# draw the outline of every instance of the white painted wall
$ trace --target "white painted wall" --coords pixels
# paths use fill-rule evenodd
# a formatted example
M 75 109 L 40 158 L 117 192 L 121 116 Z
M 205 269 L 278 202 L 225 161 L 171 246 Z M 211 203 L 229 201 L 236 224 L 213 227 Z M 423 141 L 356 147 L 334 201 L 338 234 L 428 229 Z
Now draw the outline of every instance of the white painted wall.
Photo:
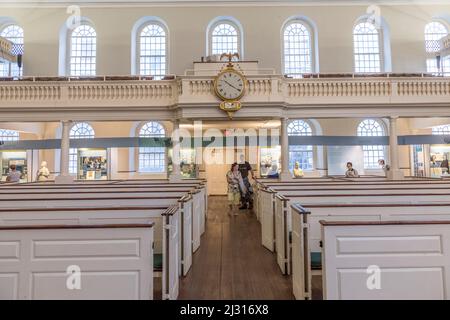
M 218 16 L 231 16 L 240 22 L 244 31 L 244 41 L 245 60 L 260 60 L 260 66 L 264 68 L 274 68 L 279 74 L 281 70 L 281 28 L 290 17 L 303 16 L 311 20 L 317 27 L 318 54 L 321 72 L 353 72 L 353 56 L 352 29 L 356 20 L 367 12 L 367 5 L 326 6 L 320 5 L 263 6 L 251 5 L 198 6 L 186 4 L 174 6 L 160 6 L 86 7 L 81 7 L 81 14 L 92 22 L 96 29 L 98 37 L 98 49 L 97 74 L 123 75 L 131 73 L 131 49 L 132 29 L 136 22 L 146 16 L 159 17 L 168 27 L 170 43 L 169 72 L 173 74 L 181 74 L 204 55 L 206 50 L 206 30 L 209 23 Z M 6 19 L 15 21 L 25 29 L 25 43 L 24 70 L 25 75 L 58 75 L 59 43 L 60 30 L 68 17 L 65 6 L 55 7 L 36 6 L 32 8 L 2 8 L 0 15 L 0 23 Z M 381 14 L 389 29 L 391 44 L 393 72 L 418 72 L 425 71 L 424 26 L 434 18 L 444 18 L 450 16 L 450 4 L 448 5 L 408 5 L 380 6 Z

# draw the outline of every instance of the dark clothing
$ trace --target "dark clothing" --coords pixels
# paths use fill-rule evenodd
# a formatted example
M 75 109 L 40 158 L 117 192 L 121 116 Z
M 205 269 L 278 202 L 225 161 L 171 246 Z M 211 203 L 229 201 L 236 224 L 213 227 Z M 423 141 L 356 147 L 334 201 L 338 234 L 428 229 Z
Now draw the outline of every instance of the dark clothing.
M 241 171 L 242 178 L 244 178 L 244 179 L 248 177 L 249 173 L 252 169 L 251 164 L 250 166 L 249 162 L 245 161 L 244 163 L 240 163 L 238 166 L 240 173 Z

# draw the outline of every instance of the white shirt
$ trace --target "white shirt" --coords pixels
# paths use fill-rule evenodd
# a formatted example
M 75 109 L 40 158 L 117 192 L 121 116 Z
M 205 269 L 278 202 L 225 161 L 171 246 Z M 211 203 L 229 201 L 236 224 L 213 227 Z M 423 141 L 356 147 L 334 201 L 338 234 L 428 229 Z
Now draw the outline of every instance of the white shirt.
M 21 173 L 22 172 L 16 171 L 10 171 L 7 177 L 9 177 L 9 182 L 18 182 L 20 181 Z

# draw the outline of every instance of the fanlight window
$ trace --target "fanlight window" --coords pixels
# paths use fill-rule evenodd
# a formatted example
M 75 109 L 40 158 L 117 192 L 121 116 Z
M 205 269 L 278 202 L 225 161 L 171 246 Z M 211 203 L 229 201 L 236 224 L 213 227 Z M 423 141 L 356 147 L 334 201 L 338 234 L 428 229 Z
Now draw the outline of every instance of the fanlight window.
M 435 135 L 450 135 L 450 125 L 443 125 L 441 126 L 437 126 L 432 128 L 432 134 Z
M 301 78 L 302 74 L 308 73 L 312 73 L 312 60 L 311 37 L 310 32 L 306 26 L 298 22 L 293 22 L 286 26 L 284 30 L 284 73 L 288 76 L 295 78 Z
M 71 35 L 70 50 L 70 61 L 69 63 L 71 76 L 94 76 L 96 73 L 96 32 L 94 28 L 88 25 L 82 25 L 73 30 Z
M 356 73 L 374 73 L 382 71 L 382 67 L 380 44 L 380 36 L 379 32 L 373 24 L 366 22 L 362 22 L 355 26 L 353 34 L 354 46 L 354 64 Z
M 363 145 L 364 159 L 364 169 L 373 169 L 378 168 L 378 160 L 385 159 L 385 147 L 381 145 Z M 357 135 L 362 137 L 375 136 L 385 136 L 385 131 L 382 125 L 376 120 L 368 119 L 361 122 L 358 127 L 357 131 Z
M 236 27 L 229 23 L 223 22 L 216 25 L 211 34 L 211 54 L 216 55 L 214 54 L 233 53 L 240 53 L 239 46 L 239 33 Z
M 83 123 L 77 123 L 73 125 L 70 131 L 70 139 L 91 139 L 95 137 L 95 133 L 92 127 L 87 123 L 81 122 Z M 69 174 L 78 174 L 78 149 L 74 148 L 70 148 L 69 153 Z
M 140 75 L 149 75 L 154 76 L 155 79 L 161 79 L 165 76 L 167 71 L 166 56 L 166 32 L 159 24 L 150 24 L 143 28 L 140 35 L 140 55 L 139 59 L 140 69 Z
M 161 173 L 165 171 L 166 167 L 165 163 L 166 151 L 165 147 L 139 147 L 139 172 L 157 173 Z M 148 138 L 161 138 L 165 137 L 165 132 L 164 128 L 160 123 L 156 122 L 148 122 L 142 126 L 139 133 L 139 137 Z
M 440 51 L 440 40 L 448 35 L 448 31 L 447 27 L 443 24 L 439 22 L 431 22 L 426 25 L 425 30 L 425 49 L 429 56 L 426 61 L 427 68 L 427 72 L 437 74 L 441 72 L 441 70 L 445 73 L 450 72 L 450 68 L 448 59 L 441 60 L 442 68 L 438 64 L 438 62 L 434 54 Z
M 289 166 L 292 170 L 296 162 L 299 162 L 300 169 L 307 170 L 312 170 L 314 161 L 313 154 L 313 146 L 307 145 L 289 145 Z M 288 124 L 287 130 L 289 136 L 312 136 L 312 130 L 309 124 L 302 120 L 294 120 Z
M 16 25 L 10 25 L 1 30 L 0 36 L 7 39 L 13 43 L 12 52 L 15 56 L 20 54 L 23 55 L 24 49 L 24 31 L 20 26 Z M 0 66 L 0 75 L 3 77 L 19 77 L 23 75 L 23 67 L 19 68 L 17 63 L 11 63 L 11 67 L 9 63 L 2 63 Z
M 19 132 L 14 130 L 0 129 L 0 142 L 13 141 L 18 141 L 19 139 Z

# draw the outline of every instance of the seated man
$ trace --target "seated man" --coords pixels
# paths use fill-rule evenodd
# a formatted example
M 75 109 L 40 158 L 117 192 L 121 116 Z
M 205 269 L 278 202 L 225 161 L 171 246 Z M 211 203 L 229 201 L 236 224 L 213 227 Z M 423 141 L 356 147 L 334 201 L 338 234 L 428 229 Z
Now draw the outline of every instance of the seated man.
M 351 178 L 355 178 L 359 177 L 359 175 L 356 169 L 354 169 L 352 164 L 351 162 L 347 162 L 347 172 L 346 170 L 345 176 Z

